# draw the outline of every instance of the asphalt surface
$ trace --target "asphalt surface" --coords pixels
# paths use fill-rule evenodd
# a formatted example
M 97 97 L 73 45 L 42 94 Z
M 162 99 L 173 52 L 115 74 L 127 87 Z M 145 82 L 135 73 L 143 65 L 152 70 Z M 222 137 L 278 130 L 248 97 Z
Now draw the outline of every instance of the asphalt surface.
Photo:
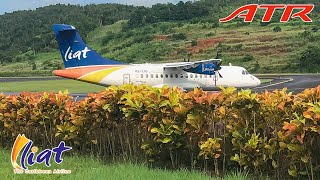
M 272 91 L 276 89 L 280 89 L 287 88 L 289 92 L 298 93 L 299 93 L 308 88 L 312 88 L 316 87 L 320 85 L 320 74 L 307 74 L 303 75 L 270 75 L 256 76 L 260 79 L 273 79 L 273 81 L 269 83 L 265 83 L 255 88 L 252 88 L 253 91 L 260 92 L 267 90 L 268 91 Z
M 34 81 L 38 81 L 53 80 L 60 80 L 64 78 L 56 77 L 1 77 L 0 80 L 0 82 L 19 82 Z
M 260 79 L 273 79 L 273 81 L 269 83 L 264 83 L 259 86 L 251 89 L 255 92 L 262 92 L 266 90 L 271 91 L 275 90 L 276 89 L 280 89 L 287 88 L 289 92 L 297 93 L 301 92 L 305 89 L 308 88 L 312 88 L 316 87 L 320 85 L 320 74 L 307 74 L 303 75 L 258 75 L 256 76 Z M 0 82 L 16 82 L 33 81 L 54 80 L 61 79 L 63 78 L 55 77 L 42 77 L 40 78 L 0 78 Z M 83 99 L 88 96 L 87 95 L 86 93 L 74 93 L 69 95 L 73 96 L 75 98 L 75 102 Z M 19 92 L 4 92 L 4 94 L 9 95 L 17 95 L 21 93 Z

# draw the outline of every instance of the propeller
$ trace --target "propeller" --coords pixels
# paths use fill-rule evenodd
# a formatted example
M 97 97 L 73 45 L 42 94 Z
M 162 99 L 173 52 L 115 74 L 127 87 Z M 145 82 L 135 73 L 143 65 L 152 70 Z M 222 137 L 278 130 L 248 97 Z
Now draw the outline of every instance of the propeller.
M 217 69 L 215 71 L 215 75 L 218 74 L 220 78 L 224 78 L 223 77 L 219 71 L 220 70 L 221 70 L 222 61 L 220 61 L 217 65 Z
M 213 77 L 215 82 L 215 86 L 217 86 L 217 79 L 218 81 L 217 74 L 218 74 L 220 78 L 224 78 L 223 77 L 219 71 L 220 70 L 221 70 L 222 61 L 220 61 L 217 65 L 216 63 L 217 68 L 216 68 L 214 77 Z

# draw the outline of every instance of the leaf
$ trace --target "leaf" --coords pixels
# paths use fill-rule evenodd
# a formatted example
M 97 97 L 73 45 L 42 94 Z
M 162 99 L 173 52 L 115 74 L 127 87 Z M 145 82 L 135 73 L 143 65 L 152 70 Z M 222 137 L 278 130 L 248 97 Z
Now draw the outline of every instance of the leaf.
M 289 133 L 293 132 L 297 127 L 296 125 L 292 123 L 284 122 L 283 130 L 284 128 L 284 130 L 288 130 Z
M 308 111 L 304 111 L 306 112 L 303 112 L 303 116 L 308 119 L 313 119 L 312 116 L 312 112 Z
M 92 143 L 96 145 L 98 144 L 98 140 L 91 140 Z
M 284 110 L 285 104 L 285 102 L 283 102 L 279 104 L 278 107 L 279 109 Z
M 165 125 L 169 125 L 173 122 L 169 119 L 167 118 L 163 118 L 165 119 L 162 119 L 163 124 Z
M 222 155 L 220 154 L 215 154 L 213 158 L 216 159 L 217 159 Z
M 170 107 L 172 107 L 176 106 L 179 102 L 179 94 L 176 92 L 171 92 L 170 91 L 169 96 Z
M 287 148 L 287 144 L 283 142 L 279 142 L 280 149 L 283 150 Z
M 190 124 L 192 127 L 198 130 L 200 129 L 202 124 L 201 121 L 201 116 L 198 114 L 191 114 L 193 113 L 189 114 L 188 113 L 186 123 Z
M 61 135 L 61 133 L 57 132 L 55 135 L 55 137 L 57 137 Z
M 312 131 L 320 134 L 320 126 L 313 126 L 309 128 L 312 130 Z
M 148 143 L 144 143 L 141 145 L 141 149 L 145 150 L 151 145 Z
M 231 160 L 234 161 L 238 162 L 239 164 L 240 160 L 240 156 L 237 154 L 235 154 L 232 158 L 231 156 Z
M 172 141 L 172 138 L 170 137 L 166 137 L 166 138 L 162 140 L 162 143 L 166 144 Z
M 104 106 L 103 107 L 104 110 L 108 110 L 110 112 L 111 111 L 110 106 L 111 105 L 107 104 Z
M 180 126 L 174 125 L 172 127 L 177 130 L 180 131 L 182 130 L 178 127 Z
M 308 175 L 308 172 L 306 171 L 301 171 L 303 172 L 299 172 L 299 174 L 304 176 Z
M 303 144 L 303 141 L 305 136 L 305 132 L 303 132 L 303 134 L 301 136 L 299 135 L 296 136 L 297 140 L 302 144 Z
M 160 132 L 158 128 L 152 128 L 151 131 L 151 133 L 155 133 L 153 134 L 158 133 Z
M 301 157 L 301 161 L 305 163 L 308 163 L 309 159 L 310 158 L 306 155 L 305 155 Z
M 77 127 L 75 126 L 71 126 L 69 129 L 70 132 L 75 132 L 77 129 Z
M 276 162 L 277 161 L 272 160 L 272 166 L 275 168 L 279 167 L 278 166 Z
M 267 146 L 266 144 L 264 148 L 267 149 L 271 149 L 271 146 L 267 144 Z
M 300 152 L 302 149 L 302 147 L 298 145 L 294 144 L 288 144 L 287 147 L 290 151 L 296 152 Z
M 204 143 L 202 144 L 201 144 L 200 148 L 201 150 L 204 149 L 208 147 L 208 143 Z
M 63 132 L 63 126 L 61 125 L 57 125 L 56 127 L 58 131 Z
M 295 166 L 291 166 L 288 170 L 289 175 L 294 176 L 292 177 L 297 177 L 297 170 Z
M 226 108 L 223 106 L 219 108 L 219 112 L 223 115 L 227 114 L 226 113 Z
M 188 108 L 181 105 L 179 107 L 175 107 L 174 110 L 175 112 L 182 115 L 187 113 L 189 109 Z
M 229 87 L 225 88 L 223 87 L 219 87 L 225 95 L 229 95 L 235 92 L 237 89 L 233 87 Z
M 252 134 L 251 139 L 249 139 L 245 146 L 248 147 L 253 148 L 251 149 L 256 149 L 259 142 L 259 133 L 257 136 L 254 132 L 254 134 Z
M 233 133 L 232 131 L 232 137 L 237 138 L 243 139 L 243 138 L 239 132 L 238 131 L 234 131 Z

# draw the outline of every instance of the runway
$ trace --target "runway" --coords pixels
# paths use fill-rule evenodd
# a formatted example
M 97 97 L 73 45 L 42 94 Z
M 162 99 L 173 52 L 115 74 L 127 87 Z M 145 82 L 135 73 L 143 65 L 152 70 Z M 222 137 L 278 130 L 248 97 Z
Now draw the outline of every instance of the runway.
M 289 92 L 297 93 L 301 92 L 305 89 L 308 88 L 312 88 L 316 87 L 320 85 L 320 74 L 303 74 L 299 75 L 255 75 L 260 79 L 273 79 L 273 81 L 268 83 L 264 83 L 257 87 L 251 89 L 255 92 L 272 91 L 276 89 L 280 90 L 284 88 L 287 88 Z M 64 78 L 54 77 L 41 77 L 39 78 L 33 77 L 31 78 L 0 78 L 0 82 L 21 82 L 30 81 L 57 80 L 62 79 Z M 87 97 L 87 93 L 71 93 L 73 94 L 69 94 L 74 97 L 75 101 L 78 101 L 83 99 Z M 3 92 L 4 94 L 9 95 L 17 95 L 21 93 L 19 92 Z
M 253 91 L 257 92 L 261 92 L 266 90 L 268 91 L 272 91 L 276 89 L 280 89 L 287 88 L 289 92 L 298 93 L 299 93 L 308 88 L 312 88 L 316 87 L 320 85 L 320 74 L 305 74 L 303 75 L 258 75 L 256 76 L 260 79 L 273 79 L 273 81 L 269 83 L 264 83 L 257 87 L 252 89 Z
M 56 77 L 1 77 L 0 80 L 0 82 L 19 82 L 34 81 L 39 81 L 54 80 L 60 80 L 64 78 Z

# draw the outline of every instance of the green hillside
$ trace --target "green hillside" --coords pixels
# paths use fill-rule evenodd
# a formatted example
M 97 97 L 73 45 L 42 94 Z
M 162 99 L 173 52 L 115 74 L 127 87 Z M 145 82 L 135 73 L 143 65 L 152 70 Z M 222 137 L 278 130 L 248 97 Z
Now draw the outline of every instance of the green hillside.
M 316 7 L 311 16 L 314 23 L 305 23 L 298 19 L 292 20 L 288 23 L 278 23 L 283 11 L 277 10 L 271 23 L 259 23 L 265 11 L 259 10 L 253 23 L 243 23 L 240 19 L 224 24 L 218 23 L 218 19 L 226 16 L 238 7 L 248 3 L 247 1 L 218 1 L 202 0 L 202 1 L 173 4 L 158 4 L 150 8 L 112 4 L 80 6 L 68 5 L 58 5 L 50 6 L 31 11 L 21 11 L 0 15 L 0 23 L 5 26 L 0 26 L 0 76 L 25 75 L 50 75 L 52 70 L 64 68 L 51 28 L 54 23 L 64 23 L 71 24 L 77 27 L 88 45 L 106 57 L 129 63 L 139 63 L 150 62 L 154 63 L 180 61 L 185 59 L 198 60 L 218 57 L 223 59 L 225 64 L 239 65 L 248 68 L 249 72 L 260 73 L 299 72 L 320 72 L 320 28 L 319 2 L 315 0 Z M 305 1 L 290 1 L 289 3 L 302 3 Z

